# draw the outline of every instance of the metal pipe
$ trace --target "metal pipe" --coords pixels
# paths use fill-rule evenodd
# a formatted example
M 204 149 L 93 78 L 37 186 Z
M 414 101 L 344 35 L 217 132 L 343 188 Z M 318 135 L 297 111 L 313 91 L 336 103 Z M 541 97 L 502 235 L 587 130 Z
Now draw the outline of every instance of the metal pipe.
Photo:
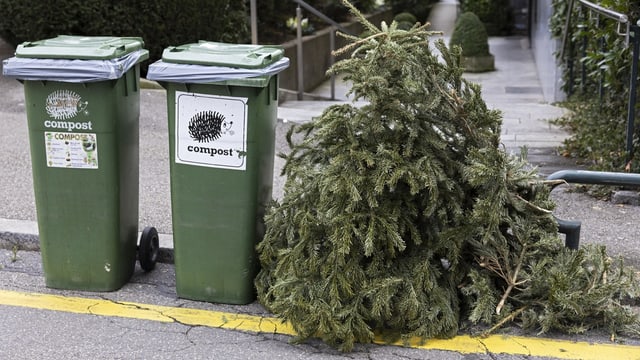
M 559 227 L 558 231 L 566 235 L 565 240 L 565 246 L 570 249 L 575 250 L 579 249 L 579 245 L 581 226 L 581 222 L 579 221 L 564 220 L 556 218 Z
M 560 54 L 560 59 L 564 59 L 564 53 L 566 46 L 566 45 L 570 38 L 569 30 L 571 26 L 571 18 L 573 10 L 574 0 L 569 0 L 569 3 L 567 12 L 567 16 L 565 20 L 565 25 L 564 29 L 561 49 Z
M 583 94 L 584 94 L 586 90 L 587 74 L 587 67 L 585 62 L 581 60 L 581 90 Z M 581 58 L 586 58 L 587 54 L 588 39 L 585 35 L 582 38 L 582 47 Z
M 590 2 L 585 0 L 578 0 L 584 6 L 602 15 L 615 20 L 619 22 L 624 24 L 629 21 L 627 15 L 616 12 L 617 11 L 610 10 L 599 5 Z
M 570 183 L 591 184 L 620 186 L 640 186 L 640 174 L 592 171 L 576 170 L 562 170 L 553 173 L 546 178 L 549 180 L 564 180 Z M 556 218 L 559 226 L 559 232 L 566 234 L 565 242 L 565 246 L 571 249 L 577 249 L 579 245 L 581 222 L 577 221 L 564 220 Z
M 296 10 L 297 28 L 297 85 L 298 89 L 297 100 L 303 100 L 304 92 L 304 69 L 303 52 L 302 29 L 302 10 L 299 4 Z
M 562 170 L 553 173 L 546 178 L 549 180 L 564 180 L 569 183 L 590 184 L 617 186 L 640 186 L 640 174 L 632 173 L 606 172 L 579 170 Z
M 581 34 L 581 44 L 578 46 L 580 50 L 578 55 L 580 59 L 586 58 L 587 49 L 588 43 L 588 39 L 585 34 L 587 29 L 586 21 L 582 6 L 581 8 L 580 6 L 578 16 L 578 23 L 577 28 Z M 580 75 L 581 93 L 584 94 L 586 90 L 586 64 L 584 61 L 580 61 Z
M 640 26 L 634 25 L 630 26 L 629 35 L 630 39 L 633 43 L 632 61 L 628 107 L 627 130 L 626 138 L 627 164 L 632 160 L 634 151 L 634 145 L 633 143 L 635 131 L 635 122 L 637 91 L 638 63 L 638 58 L 640 55 Z
M 304 96 L 304 69 L 303 52 L 302 29 L 302 6 L 306 10 L 313 14 L 332 26 L 330 37 L 330 46 L 331 52 L 329 61 L 331 66 L 333 66 L 335 59 L 333 52 L 336 46 L 335 35 L 336 29 L 346 34 L 353 35 L 342 26 L 302 0 L 294 0 L 294 2 L 298 4 L 296 11 L 297 27 L 296 25 L 297 35 L 297 96 L 298 100 L 303 100 Z M 331 100 L 335 100 L 335 75 L 331 75 Z
M 334 66 L 335 58 L 333 52 L 335 49 L 335 28 L 331 28 L 330 39 L 330 47 L 331 51 L 330 58 L 330 67 Z M 331 100 L 335 100 L 335 75 L 336 74 L 332 73 L 331 78 Z
M 250 3 L 250 16 L 251 32 L 252 44 L 255 44 L 254 45 L 258 43 L 257 26 L 257 9 L 256 0 L 251 0 Z
M 570 97 L 573 95 L 574 91 L 574 46 L 575 48 L 573 41 L 569 41 L 569 45 L 567 63 L 568 79 L 567 90 L 568 94 L 566 94 Z
M 598 84 L 599 104 L 601 110 L 604 97 L 604 91 L 605 73 L 605 69 L 601 66 L 600 65 L 600 70 Z M 599 38 L 600 51 L 604 54 L 606 50 L 606 41 L 604 37 Z
M 292 0 L 298 4 L 298 7 L 302 6 L 308 11 L 321 19 L 325 22 L 335 27 L 342 32 L 346 34 L 353 35 L 350 31 L 347 30 L 338 23 L 325 15 L 304 1 L 302 0 Z

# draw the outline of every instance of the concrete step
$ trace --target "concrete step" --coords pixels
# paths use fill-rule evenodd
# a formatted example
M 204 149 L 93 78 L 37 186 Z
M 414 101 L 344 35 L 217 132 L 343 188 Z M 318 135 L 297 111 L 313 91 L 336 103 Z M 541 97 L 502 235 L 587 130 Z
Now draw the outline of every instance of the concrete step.
M 278 120 L 285 122 L 302 123 L 310 121 L 322 115 L 323 111 L 327 108 L 333 105 L 348 104 L 358 107 L 365 105 L 367 102 L 356 102 L 339 100 L 333 101 L 328 101 L 303 100 L 299 101 L 287 101 L 279 105 L 278 110 Z

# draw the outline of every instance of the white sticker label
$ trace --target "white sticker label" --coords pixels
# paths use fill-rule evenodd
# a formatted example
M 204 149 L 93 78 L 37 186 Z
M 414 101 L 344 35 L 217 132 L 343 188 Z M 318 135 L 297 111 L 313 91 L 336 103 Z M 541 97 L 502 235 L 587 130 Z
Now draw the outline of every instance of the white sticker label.
M 47 96 L 46 100 L 45 109 L 52 118 L 58 120 L 65 120 L 73 118 L 82 113 L 88 115 L 87 107 L 88 105 L 88 101 L 83 101 L 80 95 L 70 90 L 56 90 Z
M 52 167 L 82 169 L 98 169 L 98 154 L 97 135 L 93 133 L 48 132 L 44 132 L 45 139 L 46 161 L 48 167 Z
M 178 163 L 199 166 L 240 170 L 246 170 L 246 139 L 248 98 L 232 97 L 182 92 L 176 92 L 175 151 L 175 162 Z

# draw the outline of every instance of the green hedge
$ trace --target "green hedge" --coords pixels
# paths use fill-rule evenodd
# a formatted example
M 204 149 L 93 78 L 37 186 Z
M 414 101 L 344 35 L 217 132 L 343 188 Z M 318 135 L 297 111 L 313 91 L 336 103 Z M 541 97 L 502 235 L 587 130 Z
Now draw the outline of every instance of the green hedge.
M 0 0 L 0 36 L 14 46 L 25 41 L 41 40 L 63 34 L 95 36 L 139 36 L 145 40 L 145 48 L 149 50 L 151 62 L 160 58 L 164 47 L 171 45 L 177 45 L 204 40 L 234 43 L 245 42 L 249 40 L 248 9 L 244 1 L 230 0 L 114 0 L 110 1 L 98 0 L 38 0 L 30 1 Z M 142 65 L 145 73 L 147 63 Z

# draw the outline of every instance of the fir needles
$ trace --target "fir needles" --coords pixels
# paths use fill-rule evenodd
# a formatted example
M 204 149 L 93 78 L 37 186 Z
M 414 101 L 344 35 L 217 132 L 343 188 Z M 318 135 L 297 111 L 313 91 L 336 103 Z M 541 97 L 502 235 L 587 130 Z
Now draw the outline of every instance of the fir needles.
M 298 142 L 291 141 L 284 172 L 287 177 L 284 199 L 272 207 L 266 218 L 267 233 L 258 247 L 262 269 L 256 280 L 259 299 L 270 311 L 291 322 L 301 339 L 318 337 L 343 350 L 350 350 L 357 342 L 371 342 L 376 331 L 403 337 L 441 338 L 455 335 L 466 322 L 501 326 L 512 321 L 541 331 L 586 328 L 587 321 L 616 331 L 638 320 L 615 299 L 629 295 L 634 288 L 633 273 L 623 267 L 596 267 L 594 276 L 609 276 L 606 284 L 584 273 L 588 261 L 598 249 L 584 248 L 575 253 L 563 248 L 551 210 L 550 189 L 519 160 L 504 153 L 499 146 L 501 118 L 498 112 L 487 109 L 478 86 L 465 82 L 459 64 L 460 48 L 448 49 L 441 40 L 430 47 L 431 34 L 424 25 L 401 31 L 393 24 L 377 29 L 345 1 L 372 35 L 364 39 L 352 38 L 353 43 L 340 51 L 352 53 L 330 70 L 344 75 L 352 84 L 354 98 L 367 100 L 369 105 L 359 108 L 349 105 L 330 106 L 318 120 L 293 130 L 304 137 Z M 548 279 L 571 273 L 581 274 L 564 290 L 546 284 Z M 598 303 L 598 310 L 577 316 L 576 309 Z M 565 304 L 555 294 L 570 296 L 576 304 Z M 599 297 L 587 300 L 583 294 L 588 289 Z

